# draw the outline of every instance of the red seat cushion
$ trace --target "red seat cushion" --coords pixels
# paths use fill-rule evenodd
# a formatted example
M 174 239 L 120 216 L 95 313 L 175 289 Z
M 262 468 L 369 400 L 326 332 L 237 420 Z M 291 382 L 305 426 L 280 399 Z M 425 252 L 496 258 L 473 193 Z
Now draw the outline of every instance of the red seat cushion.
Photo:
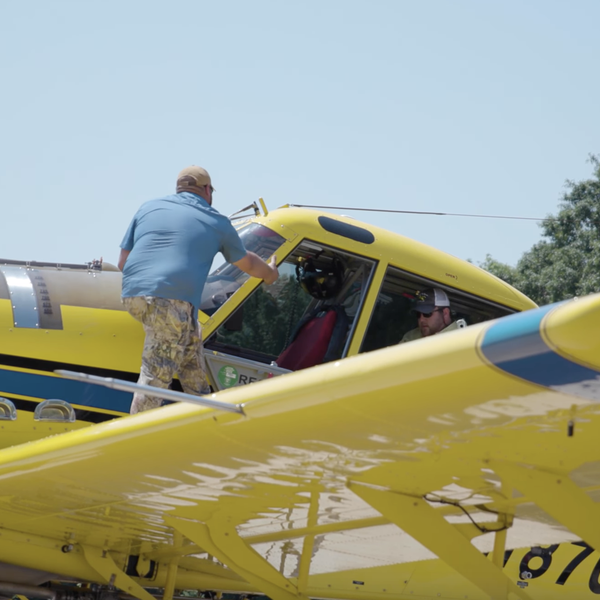
M 321 312 L 303 326 L 294 340 L 282 353 L 276 362 L 279 367 L 291 370 L 299 370 L 313 366 L 322 362 L 328 348 L 338 315 L 333 309 Z

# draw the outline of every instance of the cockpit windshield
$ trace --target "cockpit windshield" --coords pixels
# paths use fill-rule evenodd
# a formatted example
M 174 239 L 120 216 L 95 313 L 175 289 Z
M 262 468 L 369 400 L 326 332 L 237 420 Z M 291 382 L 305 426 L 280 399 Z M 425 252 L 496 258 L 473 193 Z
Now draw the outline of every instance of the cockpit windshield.
M 250 276 L 233 265 L 224 261 L 212 271 L 207 279 L 202 296 L 200 308 L 205 314 L 212 315 Z M 267 227 L 256 223 L 252 223 L 238 231 L 247 251 L 253 252 L 265 260 L 275 253 L 285 241 L 285 239 Z

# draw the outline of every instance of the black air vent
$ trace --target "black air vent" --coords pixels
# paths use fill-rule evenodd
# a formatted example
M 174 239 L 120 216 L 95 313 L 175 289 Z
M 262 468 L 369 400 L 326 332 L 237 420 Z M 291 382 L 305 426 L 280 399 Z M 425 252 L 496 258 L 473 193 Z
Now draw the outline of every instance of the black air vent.
M 320 216 L 322 217 L 318 217 L 318 221 L 322 228 L 331 233 L 365 244 L 372 244 L 375 240 L 374 235 L 366 229 L 353 225 L 338 221 L 329 217 Z

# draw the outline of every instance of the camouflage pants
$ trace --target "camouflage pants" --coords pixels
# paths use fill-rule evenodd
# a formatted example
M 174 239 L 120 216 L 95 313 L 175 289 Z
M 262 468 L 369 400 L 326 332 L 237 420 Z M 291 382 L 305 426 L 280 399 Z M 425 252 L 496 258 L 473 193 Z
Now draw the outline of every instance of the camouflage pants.
M 187 302 L 148 296 L 123 298 L 123 304 L 130 314 L 143 324 L 146 336 L 143 349 L 141 370 L 138 383 L 168 389 L 174 376 L 177 373 L 185 393 L 201 395 L 210 393 L 210 388 L 206 379 L 201 330 L 196 318 L 193 306 Z M 160 406 L 162 401 L 160 397 L 149 396 L 135 392 L 130 411 L 133 414 Z

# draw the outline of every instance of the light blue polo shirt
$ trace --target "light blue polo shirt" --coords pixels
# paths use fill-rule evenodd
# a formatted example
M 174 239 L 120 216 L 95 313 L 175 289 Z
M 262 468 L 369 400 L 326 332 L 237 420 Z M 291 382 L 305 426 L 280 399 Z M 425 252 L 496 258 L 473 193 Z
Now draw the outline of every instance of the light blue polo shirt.
M 121 248 L 130 251 L 123 272 L 122 297 L 150 296 L 187 301 L 197 309 L 200 304 L 202 293 L 213 259 L 220 251 L 228 262 L 234 263 L 246 256 L 246 249 L 229 219 L 214 209 L 201 197 L 190 192 L 183 192 L 144 203 L 136 213 L 121 243 Z

